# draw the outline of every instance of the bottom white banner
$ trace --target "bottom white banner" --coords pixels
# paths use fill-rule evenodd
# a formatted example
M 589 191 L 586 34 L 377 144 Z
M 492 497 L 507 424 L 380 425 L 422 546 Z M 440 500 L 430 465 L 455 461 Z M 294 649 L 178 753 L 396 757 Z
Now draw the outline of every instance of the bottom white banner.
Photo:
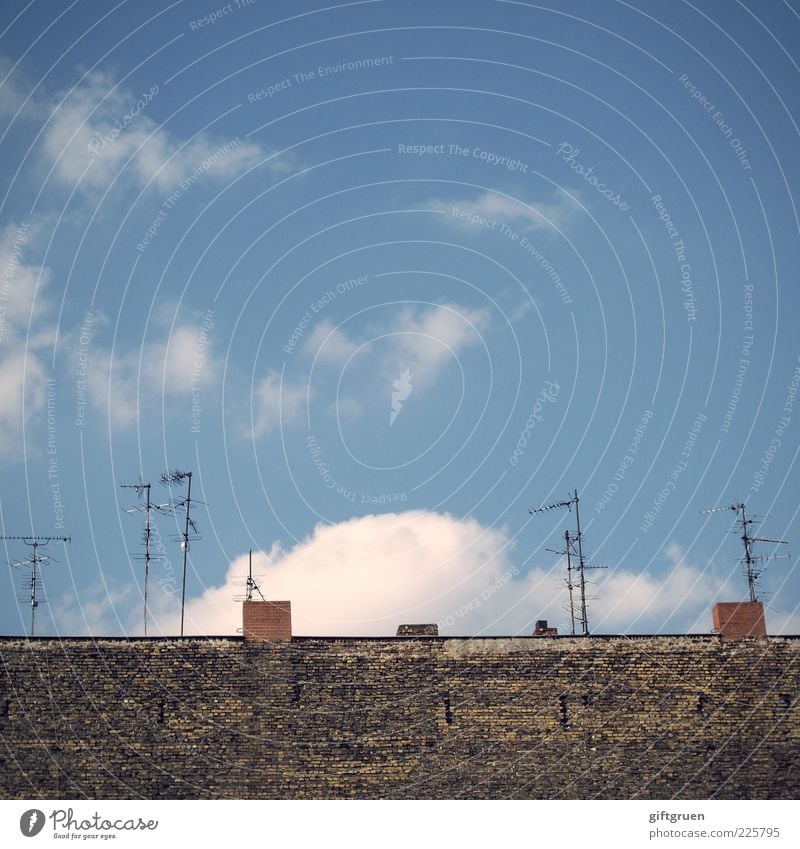
M 577 847 L 624 849 L 645 847 L 799 847 L 798 803 L 786 801 L 253 801 L 63 801 L 23 800 L 0 802 L 0 846 L 9 847 L 95 842 L 113 846 L 182 847 L 227 845 L 228 849 L 235 849 L 230 840 L 249 841 L 259 847 L 316 847 L 326 845 L 379 849 L 455 846 L 461 849 L 476 847 L 530 846 L 534 849 L 553 849 Z

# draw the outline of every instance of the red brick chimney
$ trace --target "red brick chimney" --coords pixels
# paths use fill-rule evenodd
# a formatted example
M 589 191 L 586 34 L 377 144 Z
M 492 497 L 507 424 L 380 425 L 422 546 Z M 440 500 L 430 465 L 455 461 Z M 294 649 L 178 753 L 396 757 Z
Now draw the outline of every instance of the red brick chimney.
M 243 636 L 245 641 L 291 640 L 292 636 L 291 617 L 291 601 L 243 601 Z
M 714 629 L 725 640 L 732 640 L 750 637 L 766 637 L 766 627 L 762 602 L 755 602 L 746 602 L 716 603 L 713 609 L 713 619 Z

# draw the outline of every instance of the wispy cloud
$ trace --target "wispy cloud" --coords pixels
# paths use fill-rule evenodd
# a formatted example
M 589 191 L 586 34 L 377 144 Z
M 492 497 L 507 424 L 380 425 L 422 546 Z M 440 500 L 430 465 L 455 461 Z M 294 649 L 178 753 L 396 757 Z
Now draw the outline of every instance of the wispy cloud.
M 166 328 L 156 330 L 160 338 L 147 341 L 139 347 L 130 347 L 115 350 L 113 356 L 110 348 L 102 345 L 99 339 L 90 352 L 87 364 L 87 386 L 90 399 L 96 408 L 102 411 L 116 428 L 124 428 L 134 423 L 141 412 L 167 397 L 190 397 L 192 391 L 201 388 L 206 392 L 213 388 L 221 369 L 215 358 L 212 339 L 202 330 L 202 323 L 192 324 L 185 322 L 177 325 L 170 331 Z M 98 326 L 105 321 L 98 317 Z
M 132 184 L 141 187 L 150 184 L 163 189 L 172 189 L 201 169 L 204 175 L 223 180 L 236 176 L 257 163 L 264 162 L 266 167 L 282 173 L 290 166 L 287 157 L 273 157 L 271 152 L 252 142 L 226 138 L 203 131 L 185 139 L 157 121 L 159 92 L 157 84 L 140 93 L 120 84 L 109 72 L 93 71 L 71 90 L 53 95 L 51 105 L 52 113 L 44 135 L 44 149 L 49 165 L 55 164 L 55 176 L 72 185 L 85 174 L 81 186 L 92 189 L 105 189 L 118 175 L 124 186 Z
M 29 262 L 26 258 L 32 253 L 39 252 L 43 226 L 41 222 L 34 224 L 23 222 L 19 224 L 11 223 L 0 233 L 0 320 L 0 343 L 16 348 L 26 339 L 30 340 L 29 326 L 35 335 L 40 327 L 39 323 L 50 308 L 46 291 L 51 278 L 51 271 L 42 265 Z
M 430 306 L 407 305 L 400 308 L 387 320 L 378 322 L 356 334 L 350 334 L 342 327 L 337 328 L 328 321 L 321 322 L 310 335 L 304 349 L 305 353 L 322 363 L 341 366 L 357 351 L 363 351 L 365 359 L 378 368 L 380 380 L 384 381 L 390 377 L 392 381 L 397 377 L 396 372 L 410 369 L 414 376 L 414 386 L 421 388 L 428 387 L 435 382 L 445 365 L 467 348 L 479 344 L 489 324 L 490 314 L 487 309 L 472 309 L 453 302 Z
M 301 417 L 306 405 L 307 387 L 304 382 L 297 382 L 287 379 L 281 380 L 281 374 L 270 369 L 255 387 L 253 392 L 252 427 L 247 433 L 255 439 L 265 436 L 281 426 L 294 423 Z
M 43 106 L 34 92 L 33 84 L 18 67 L 13 69 L 12 63 L 5 57 L 0 54 L 0 116 L 6 119 L 11 119 L 17 114 L 25 118 L 39 117 L 44 113 Z
M 523 232 L 557 229 L 561 230 L 575 218 L 580 209 L 571 196 L 562 190 L 557 190 L 551 201 L 534 201 L 516 198 L 490 191 L 486 191 L 474 199 L 432 199 L 427 202 L 428 208 L 447 213 L 446 221 L 458 227 L 478 230 L 492 226 L 490 222 L 497 222 Z
M 309 335 L 304 345 L 304 352 L 326 363 L 343 364 L 357 350 L 358 345 L 348 337 L 342 329 L 336 327 L 331 321 L 324 319 L 317 324 Z
M 132 584 L 118 585 L 106 575 L 101 583 L 91 585 L 78 597 L 72 592 L 64 593 L 50 608 L 57 634 L 76 636 L 87 635 L 98 636 L 140 633 L 138 623 L 142 617 L 139 601 L 141 595 Z
M 665 564 L 657 567 L 657 571 L 637 572 L 620 568 L 611 569 L 600 581 L 597 590 L 597 600 L 592 603 L 594 624 L 599 631 L 625 630 L 663 632 L 709 631 L 711 627 L 711 607 L 723 591 L 726 582 L 712 567 L 689 563 L 681 546 L 673 542 L 664 551 Z
M 384 372 L 387 377 L 396 378 L 397 370 L 409 369 L 414 376 L 414 390 L 427 388 L 433 385 L 446 365 L 454 361 L 465 349 L 481 343 L 483 333 L 489 325 L 490 313 L 485 309 L 473 309 L 452 303 L 423 308 L 405 307 L 393 321 L 388 332 L 388 350 L 385 358 Z
M 50 310 L 47 289 L 51 276 L 48 268 L 30 262 L 25 258 L 39 249 L 38 241 L 42 232 L 42 224 L 8 224 L 0 235 L 0 338 L 0 428 L 4 435 L 0 443 L 0 455 L 13 457 L 22 455 L 23 422 L 32 423 L 45 407 L 48 374 L 44 354 L 45 349 L 54 342 L 55 326 L 45 320 Z
M 489 310 L 469 308 L 452 302 L 430 306 L 406 305 L 394 311 L 391 316 L 353 333 L 326 320 L 321 322 L 309 336 L 304 346 L 306 356 L 315 360 L 315 365 L 351 369 L 351 378 L 341 390 L 332 409 L 352 420 L 369 410 L 376 410 L 375 399 L 386 396 L 386 411 L 395 401 L 395 382 L 406 372 L 413 388 L 418 395 L 432 388 L 446 368 L 455 364 L 468 348 L 479 345 L 490 322 Z M 386 423 L 394 423 L 397 411 L 392 405 L 393 416 L 387 411 Z M 327 377 L 314 378 L 330 386 Z

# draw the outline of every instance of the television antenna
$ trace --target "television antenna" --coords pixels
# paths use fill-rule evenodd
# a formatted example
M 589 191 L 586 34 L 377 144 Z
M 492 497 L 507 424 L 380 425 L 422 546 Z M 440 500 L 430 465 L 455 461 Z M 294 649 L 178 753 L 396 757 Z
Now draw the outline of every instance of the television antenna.
M 153 504 L 151 500 L 151 482 L 140 481 L 134 484 L 124 484 L 119 488 L 129 488 L 135 490 L 140 501 L 144 498 L 144 504 L 124 509 L 128 513 L 144 513 L 145 519 L 143 537 L 144 555 L 134 555 L 144 560 L 145 567 L 144 582 L 144 636 L 147 636 L 148 616 L 148 581 L 150 564 L 153 559 L 163 559 L 159 556 L 153 557 L 151 553 L 152 527 L 151 513 L 154 511 L 163 515 L 173 515 L 172 504 Z
M 257 592 L 261 599 L 266 601 L 257 583 L 252 574 L 252 548 L 249 551 L 249 563 L 248 576 L 245 580 L 245 593 L 243 598 L 237 596 L 235 600 L 252 601 L 253 599 L 253 593 Z
M 191 507 L 193 503 L 204 503 L 191 498 L 192 471 L 182 471 L 175 469 L 166 471 L 161 475 L 160 482 L 164 485 L 169 487 L 179 485 L 183 485 L 184 481 L 188 481 L 187 498 L 177 502 L 171 502 L 171 509 L 176 510 L 183 509 L 185 513 L 185 520 L 184 531 L 179 536 L 183 553 L 183 569 L 181 603 L 181 623 L 180 636 L 184 635 L 185 590 L 186 586 L 187 562 L 190 540 L 196 540 L 201 538 L 193 521 L 190 516 Z
M 752 547 L 754 543 L 759 542 L 777 545 L 789 545 L 788 541 L 750 535 L 750 526 L 754 524 L 760 524 L 760 519 L 747 516 L 745 503 L 741 502 L 735 504 L 711 508 L 699 511 L 703 514 L 730 511 L 737 513 L 737 523 L 744 549 L 744 556 L 741 560 L 748 583 L 749 597 L 750 602 L 758 601 L 758 595 L 756 591 L 756 583 L 767 567 L 758 568 L 758 564 L 777 559 L 788 559 L 792 555 L 765 555 L 753 554 Z
M 32 536 L 0 536 L 1 540 L 18 540 L 31 547 L 32 551 L 30 557 L 9 563 L 12 567 L 21 569 L 26 567 L 30 568 L 30 579 L 23 584 L 23 588 L 27 593 L 23 596 L 18 596 L 19 600 L 29 600 L 31 609 L 31 637 L 35 636 L 35 612 L 39 604 L 46 603 L 46 599 L 37 596 L 37 590 L 40 584 L 43 585 L 43 577 L 41 572 L 40 565 L 51 561 L 56 562 L 54 558 L 39 553 L 39 548 L 47 545 L 51 542 L 71 542 L 71 537 Z
M 577 488 L 568 499 L 541 506 L 528 511 L 531 515 L 556 509 L 565 508 L 572 511 L 573 505 L 575 509 L 577 533 L 570 537 L 568 530 L 565 534 L 566 550 L 568 562 L 568 571 L 567 584 L 570 595 L 570 610 L 572 625 L 572 633 L 575 634 L 575 607 L 573 599 L 574 586 L 571 571 L 578 571 L 579 612 L 577 621 L 580 625 L 582 636 L 589 636 L 589 632 L 585 573 L 587 569 L 607 568 L 603 566 L 587 566 L 582 547 L 582 536 L 579 511 L 579 498 Z M 578 565 L 573 568 L 572 563 L 572 556 L 577 556 Z
M 546 549 L 551 552 L 562 557 L 566 556 L 567 570 L 567 575 L 564 580 L 568 591 L 568 607 L 570 618 L 570 632 L 573 637 L 576 633 L 576 623 L 575 608 L 573 574 L 575 570 L 572 564 L 572 539 L 568 529 L 564 533 L 565 545 L 564 549 Z

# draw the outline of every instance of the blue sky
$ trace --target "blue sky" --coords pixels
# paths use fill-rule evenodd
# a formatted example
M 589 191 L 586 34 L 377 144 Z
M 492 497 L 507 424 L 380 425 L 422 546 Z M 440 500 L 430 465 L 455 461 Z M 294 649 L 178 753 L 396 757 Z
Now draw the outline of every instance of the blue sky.
M 709 631 L 713 601 L 745 598 L 733 512 L 702 516 L 701 508 L 744 501 L 766 536 L 797 541 L 800 353 L 798 314 L 798 9 L 796 3 L 659 3 L 367 2 L 335 4 L 237 3 L 118 4 L 5 3 L 0 24 L 2 187 L 0 326 L 0 518 L 3 534 L 72 535 L 44 569 L 48 605 L 39 608 L 39 633 L 141 633 L 142 617 L 141 517 L 124 513 L 137 499 L 120 484 L 150 479 L 158 502 L 170 498 L 157 479 L 167 467 L 192 471 L 199 539 L 190 548 L 187 633 L 234 633 L 248 548 L 266 596 L 293 599 L 296 633 L 390 634 L 400 622 L 437 621 L 443 633 L 529 633 L 538 617 L 566 629 L 563 562 L 554 554 L 575 516 L 561 510 L 530 517 L 529 508 L 580 492 L 585 547 L 595 565 L 589 621 L 595 632 Z M 160 553 L 150 576 L 150 633 L 175 633 L 179 611 L 179 519 L 157 516 Z M 770 631 L 798 632 L 800 595 L 794 559 L 773 561 L 760 580 Z M 30 609 L 16 600 L 22 574 L 7 568 L 0 603 L 0 632 L 25 633 Z M 11 562 L 26 554 L 25 546 L 10 541 L 3 553 Z

